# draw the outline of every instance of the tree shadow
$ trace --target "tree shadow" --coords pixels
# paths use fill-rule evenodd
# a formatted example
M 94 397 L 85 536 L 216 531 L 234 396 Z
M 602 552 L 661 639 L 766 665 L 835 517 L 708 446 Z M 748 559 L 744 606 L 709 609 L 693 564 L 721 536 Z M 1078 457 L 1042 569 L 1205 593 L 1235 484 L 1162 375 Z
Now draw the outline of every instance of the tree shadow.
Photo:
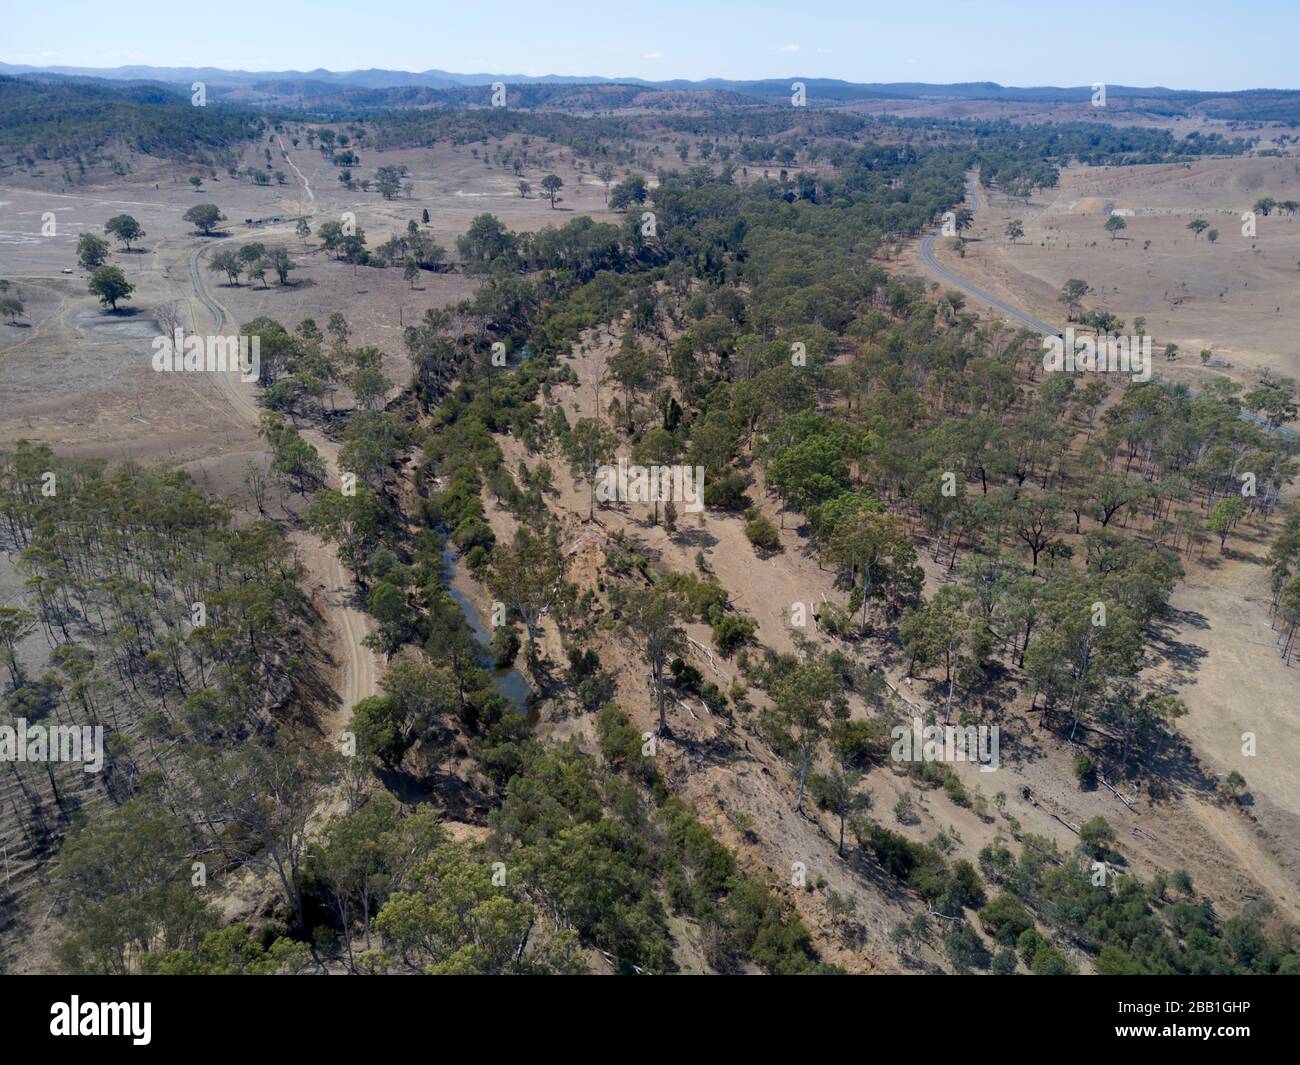
M 740 762 L 737 757 L 743 750 L 737 740 L 722 731 L 710 737 L 703 737 L 687 734 L 680 729 L 674 731 L 669 723 L 668 735 L 661 738 L 671 742 L 690 756 L 692 765 L 698 768 L 706 765 L 716 767 L 725 766 L 733 768 Z M 670 709 L 670 717 L 673 709 L 679 714 L 684 713 L 680 706 Z M 752 756 L 745 760 L 758 764 Z
M 711 548 L 718 543 L 718 539 L 706 530 L 700 527 L 683 529 L 679 527 L 678 531 L 670 537 L 671 542 L 679 546 L 703 549 Z
M 1176 634 L 1179 624 L 1188 625 L 1201 630 L 1209 630 L 1208 620 L 1202 615 L 1194 611 L 1171 611 L 1160 624 L 1152 628 L 1149 644 L 1161 660 L 1170 666 L 1174 674 L 1174 683 L 1185 684 L 1191 682 L 1209 651 L 1191 642 L 1178 639 Z

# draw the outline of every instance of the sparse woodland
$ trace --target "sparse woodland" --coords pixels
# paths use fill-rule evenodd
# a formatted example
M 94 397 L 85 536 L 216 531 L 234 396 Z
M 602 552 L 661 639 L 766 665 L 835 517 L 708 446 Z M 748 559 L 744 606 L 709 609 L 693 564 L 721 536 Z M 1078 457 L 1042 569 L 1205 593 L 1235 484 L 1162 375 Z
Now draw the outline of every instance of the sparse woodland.
M 1078 744 L 1080 775 L 1131 792 L 1196 770 L 1173 725 L 1187 706 L 1143 674 L 1161 653 L 1158 631 L 1185 565 L 1249 535 L 1269 539 L 1277 652 L 1291 662 L 1300 610 L 1300 512 L 1280 502 L 1297 472 L 1295 438 L 1240 416 L 1259 400 L 1224 378 L 1195 395 L 1162 381 L 1043 373 L 1039 337 L 982 322 L 961 299 L 885 270 L 883 250 L 923 232 L 962 198 L 966 171 L 1014 196 L 1053 184 L 1064 161 L 1130 163 L 1245 150 L 1243 142 L 1180 140 L 1159 131 L 882 120 L 759 109 L 734 115 L 578 119 L 558 113 L 430 110 L 381 114 L 362 139 L 368 151 L 458 137 L 509 169 L 564 150 L 605 175 L 616 223 L 581 218 L 523 233 L 483 213 L 456 239 L 455 262 L 481 282 L 473 298 L 428 312 L 403 334 L 413 378 L 392 401 L 380 351 L 355 342 L 347 319 L 245 322 L 261 339 L 262 433 L 272 465 L 245 482 L 259 510 L 272 491 L 302 502 L 303 525 L 336 547 L 376 625 L 369 641 L 387 662 L 380 693 L 346 709 L 351 747 L 325 729 L 316 621 L 285 529 L 266 519 L 238 522 L 181 474 L 75 464 L 34 445 L 4 457 L 1 531 L 27 579 L 27 607 L 0 609 L 9 717 L 102 722 L 109 731 L 109 765 L 97 779 L 69 767 L 6 766 L 2 791 L 13 900 L 53 906 L 63 931 L 58 962 L 78 972 L 587 972 L 597 954 L 613 971 L 667 973 L 681 968 L 683 921 L 713 972 L 836 972 L 780 876 L 740 857 L 679 790 L 685 772 L 657 757 L 693 705 L 782 761 L 790 810 L 825 819 L 838 853 L 864 885 L 888 884 L 908 914 L 877 947 L 905 965 L 948 971 L 1117 973 L 1300 973 L 1295 930 L 1265 908 L 1224 919 L 1186 873 L 1093 883 L 1095 863 L 1124 866 L 1123 840 L 1101 817 L 1079 826 L 1074 850 L 1015 827 L 970 858 L 896 830 L 904 815 L 874 806 L 872 777 L 891 773 L 889 730 L 913 712 L 887 681 L 885 665 L 931 692 L 940 723 L 1009 726 L 1013 717 Z M 743 518 L 752 548 L 778 560 L 784 531 L 836 581 L 789 651 L 770 648 L 708 567 L 666 572 L 632 535 L 605 539 L 600 580 L 580 580 L 567 550 L 574 528 L 598 524 L 595 471 L 627 453 L 638 462 L 703 466 L 707 511 Z M 370 251 L 364 233 L 318 232 L 346 262 L 440 270 L 448 255 L 415 226 Z M 599 408 L 571 421 L 554 396 L 575 381 L 572 354 L 596 336 L 610 341 Z M 493 660 L 527 676 L 535 716 L 586 723 L 595 742 L 544 740 L 494 683 Z M 508 614 L 483 648 L 451 593 L 448 552 Z M 247 870 L 274 891 L 275 904 L 223 926 L 215 897 Z M 908 766 L 917 789 L 998 816 L 941 764 Z M 333 489 L 302 425 L 328 425 L 356 491 Z M 643 683 L 655 716 L 649 733 L 618 703 L 619 684 Z M 690 134 L 696 158 L 641 166 L 650 146 Z M 283 251 L 257 246 L 211 261 L 230 277 Z M 14 648 L 35 631 L 48 644 L 48 668 L 28 672 Z M 605 640 L 643 667 L 634 682 L 604 668 Z M 564 514 L 554 482 L 563 475 L 582 488 L 583 510 Z M 652 517 L 674 535 L 695 520 L 667 502 Z M 727 687 L 703 670 L 716 656 L 733 672 Z M 512 536 L 496 533 L 489 504 L 509 512 Z M 210 892 L 193 890 L 194 863 L 203 863 Z M 766 826 L 739 824 L 739 838 L 760 840 Z M 479 831 L 449 832 L 447 810 Z M 692 625 L 708 626 L 710 647 L 687 637 Z M 864 929 L 846 906 L 836 927 Z

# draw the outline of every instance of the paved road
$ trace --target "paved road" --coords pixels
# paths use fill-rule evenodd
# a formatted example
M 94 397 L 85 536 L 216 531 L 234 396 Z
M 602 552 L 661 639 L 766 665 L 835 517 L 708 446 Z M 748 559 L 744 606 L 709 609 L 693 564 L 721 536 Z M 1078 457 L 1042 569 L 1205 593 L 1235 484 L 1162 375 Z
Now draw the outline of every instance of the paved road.
M 1043 335 L 1060 335 L 1060 330 L 1010 305 L 959 277 L 938 263 L 934 255 L 934 242 L 941 234 L 941 230 L 937 229 L 922 239 L 919 252 L 927 266 L 935 273 L 960 290 L 994 307 Z M 978 210 L 980 205 L 978 185 L 974 174 L 967 174 L 966 205 L 973 211 Z

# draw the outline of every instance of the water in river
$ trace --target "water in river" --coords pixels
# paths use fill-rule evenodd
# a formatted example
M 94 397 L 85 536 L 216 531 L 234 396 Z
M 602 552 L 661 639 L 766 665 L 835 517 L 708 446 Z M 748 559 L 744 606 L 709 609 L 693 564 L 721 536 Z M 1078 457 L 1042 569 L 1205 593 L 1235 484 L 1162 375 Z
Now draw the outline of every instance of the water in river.
M 497 669 L 493 667 L 493 657 L 489 649 L 492 635 L 490 629 L 484 624 L 477 607 L 468 590 L 472 587 L 472 578 L 453 547 L 448 542 L 443 549 L 443 564 L 450 577 L 448 589 L 452 597 L 460 607 L 477 640 L 484 649 L 480 664 L 489 671 L 498 692 L 507 699 L 522 713 L 528 713 L 528 700 L 532 693 L 532 689 L 523 675 L 516 668 Z

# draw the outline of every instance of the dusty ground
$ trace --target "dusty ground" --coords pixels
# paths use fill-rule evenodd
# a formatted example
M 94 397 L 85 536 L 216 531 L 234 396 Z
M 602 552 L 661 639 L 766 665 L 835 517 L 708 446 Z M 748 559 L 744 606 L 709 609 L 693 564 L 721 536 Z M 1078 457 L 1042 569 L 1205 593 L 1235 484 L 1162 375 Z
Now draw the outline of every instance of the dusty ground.
M 1167 376 L 1193 384 L 1217 373 L 1252 382 L 1263 367 L 1286 376 L 1300 376 L 1294 295 L 1300 283 L 1300 215 L 1257 216 L 1255 238 L 1243 237 L 1241 215 L 1263 197 L 1300 200 L 1300 158 L 1219 158 L 1172 165 L 1091 168 L 1075 166 L 1062 171 L 1059 189 L 1039 190 L 1028 202 L 983 190 L 964 259 L 955 254 L 948 239 L 936 241 L 936 256 L 946 268 L 1047 323 L 1065 326 L 1064 306 L 1056 299 L 1067 278 L 1082 278 L 1094 289 L 1083 305 L 1116 313 L 1130 332 L 1141 315 L 1158 348 L 1171 341 L 1179 346 L 1178 362 L 1158 367 Z M 1136 213 L 1115 241 L 1103 230 L 1108 205 L 1131 206 Z M 1215 243 L 1185 228 L 1198 217 L 1219 231 Z M 1025 234 L 1013 245 L 1004 234 L 1011 219 L 1021 219 Z M 1214 352 L 1211 367 L 1203 368 L 1199 355 L 1206 347 Z M 904 258 L 905 268 L 923 274 L 916 257 Z

